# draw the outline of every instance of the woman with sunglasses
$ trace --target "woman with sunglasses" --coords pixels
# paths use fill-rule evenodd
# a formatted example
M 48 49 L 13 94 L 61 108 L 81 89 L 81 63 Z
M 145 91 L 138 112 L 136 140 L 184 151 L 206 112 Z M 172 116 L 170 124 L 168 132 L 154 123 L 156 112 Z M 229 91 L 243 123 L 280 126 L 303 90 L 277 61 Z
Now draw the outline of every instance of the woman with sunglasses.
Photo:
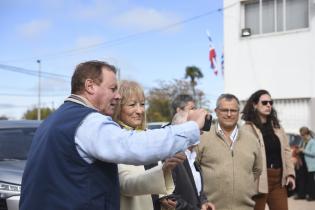
M 257 188 L 258 194 L 254 196 L 255 204 L 255 210 L 265 210 L 265 205 L 267 204 L 270 210 L 288 210 L 288 203 L 286 186 L 293 190 L 295 187 L 295 173 L 293 164 L 291 160 L 291 151 L 286 134 L 279 122 L 275 108 L 274 108 L 270 93 L 265 90 L 258 90 L 249 97 L 242 112 L 243 113 L 242 118 L 245 122 L 242 128 L 253 133 L 257 138 L 261 147 L 263 159 L 263 170 L 257 184 Z

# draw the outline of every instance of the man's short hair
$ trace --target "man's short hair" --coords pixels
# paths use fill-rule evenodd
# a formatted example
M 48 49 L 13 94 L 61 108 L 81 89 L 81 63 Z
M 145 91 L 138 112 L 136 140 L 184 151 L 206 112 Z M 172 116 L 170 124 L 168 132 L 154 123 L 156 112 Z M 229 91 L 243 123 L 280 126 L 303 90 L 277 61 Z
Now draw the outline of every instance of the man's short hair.
M 93 80 L 98 85 L 102 83 L 102 72 L 103 68 L 104 68 L 115 73 L 116 75 L 116 69 L 114 66 L 102 61 L 93 60 L 91 61 L 84 62 L 77 65 L 72 77 L 71 82 L 71 93 L 73 94 L 77 94 L 82 93 L 85 87 L 85 82 L 88 78 L 89 79 Z
M 216 108 L 219 108 L 220 103 L 222 99 L 224 99 L 228 101 L 230 101 L 234 99 L 235 100 L 236 100 L 238 105 L 240 105 L 239 99 L 234 95 L 229 93 L 223 93 L 225 94 L 221 94 L 218 98 L 216 102 Z
M 195 102 L 192 96 L 187 94 L 179 94 L 181 95 L 177 95 L 175 99 L 173 101 L 171 105 L 171 113 L 173 117 L 176 113 L 177 108 L 184 109 L 184 108 L 187 104 L 187 103 L 191 101 L 194 102 Z

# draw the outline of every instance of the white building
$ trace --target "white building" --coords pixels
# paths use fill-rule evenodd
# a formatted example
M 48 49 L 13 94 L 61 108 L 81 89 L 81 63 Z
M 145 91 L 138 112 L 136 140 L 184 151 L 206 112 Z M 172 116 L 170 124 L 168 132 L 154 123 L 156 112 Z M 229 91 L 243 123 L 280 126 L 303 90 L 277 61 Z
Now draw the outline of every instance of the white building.
M 287 132 L 291 132 L 298 133 L 300 126 L 308 126 L 315 132 L 315 17 L 315 0 L 224 0 L 224 40 L 225 72 L 225 92 L 229 92 L 235 94 L 243 102 L 255 91 L 259 89 L 265 89 L 269 91 L 274 99 L 280 122 Z

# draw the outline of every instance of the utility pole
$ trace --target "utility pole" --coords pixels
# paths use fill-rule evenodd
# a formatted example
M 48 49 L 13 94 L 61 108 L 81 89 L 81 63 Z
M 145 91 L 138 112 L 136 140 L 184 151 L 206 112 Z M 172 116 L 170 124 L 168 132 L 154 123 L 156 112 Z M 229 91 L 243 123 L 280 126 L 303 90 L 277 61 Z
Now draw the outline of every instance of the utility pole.
M 116 69 L 117 71 L 117 80 L 120 81 L 120 77 L 121 79 L 120 74 L 120 68 L 117 67 Z
M 37 120 L 41 120 L 41 60 L 37 60 L 38 66 L 38 101 L 37 116 Z

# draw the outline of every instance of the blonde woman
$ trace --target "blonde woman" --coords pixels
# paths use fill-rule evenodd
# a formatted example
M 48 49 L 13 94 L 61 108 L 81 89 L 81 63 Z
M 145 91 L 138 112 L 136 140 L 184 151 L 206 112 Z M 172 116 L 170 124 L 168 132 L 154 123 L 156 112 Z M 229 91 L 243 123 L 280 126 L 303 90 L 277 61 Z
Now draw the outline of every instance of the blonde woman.
M 185 154 L 178 154 L 173 157 L 166 160 L 163 165 L 161 164 L 155 167 L 145 171 L 144 166 L 125 165 L 123 164 L 118 165 L 120 186 L 120 210 L 152 210 L 153 206 L 151 194 L 170 194 L 173 192 L 174 188 L 171 171 L 177 164 L 182 163 L 185 158 Z M 114 120 L 118 122 L 123 128 L 130 130 L 134 130 L 134 132 L 145 129 L 145 99 L 143 90 L 139 84 L 133 81 L 128 81 L 124 80 L 120 82 L 118 91 L 122 98 L 115 111 L 114 116 Z

